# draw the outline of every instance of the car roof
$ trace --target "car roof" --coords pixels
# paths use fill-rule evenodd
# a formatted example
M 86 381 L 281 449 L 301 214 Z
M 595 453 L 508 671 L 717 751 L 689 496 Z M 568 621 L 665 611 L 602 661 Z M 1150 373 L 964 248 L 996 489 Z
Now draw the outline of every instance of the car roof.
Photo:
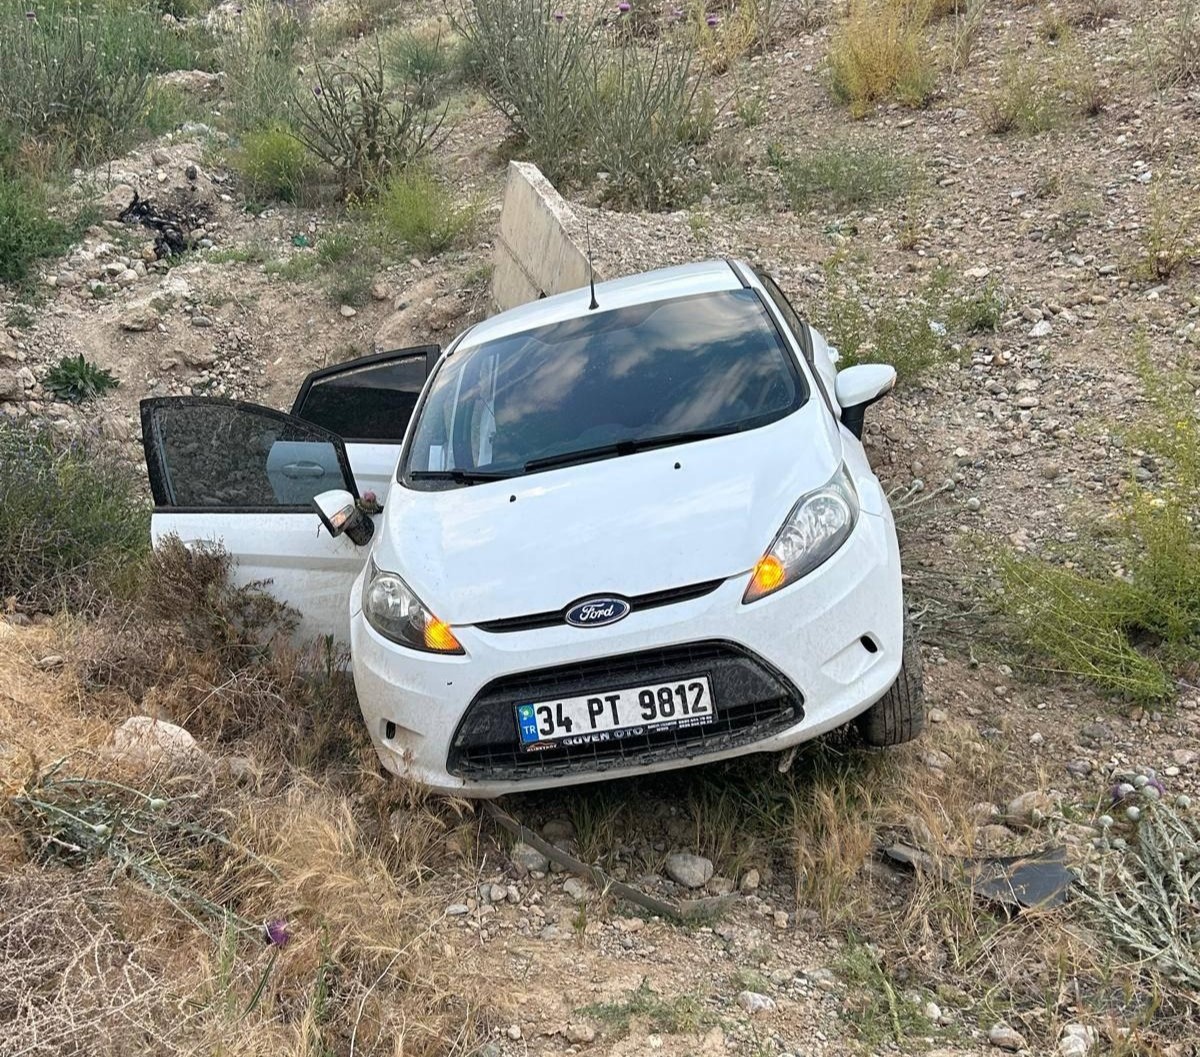
M 595 289 L 596 299 L 602 311 L 704 293 L 742 289 L 743 284 L 729 262 L 724 260 L 712 260 L 665 268 L 597 283 Z M 543 326 L 587 315 L 591 298 L 590 290 L 587 286 L 531 302 L 498 314 L 476 325 L 464 335 L 459 347 L 464 349 Z

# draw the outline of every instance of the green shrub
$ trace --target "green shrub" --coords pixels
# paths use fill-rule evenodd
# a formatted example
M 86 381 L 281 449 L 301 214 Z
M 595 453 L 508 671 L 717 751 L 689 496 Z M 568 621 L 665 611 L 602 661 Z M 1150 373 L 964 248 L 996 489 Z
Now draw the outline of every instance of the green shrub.
M 716 108 L 708 97 L 708 106 L 698 106 L 698 81 L 691 77 L 689 53 L 661 46 L 645 51 L 631 46 L 622 48 L 588 81 L 592 89 L 585 94 L 587 140 L 585 150 L 593 169 L 610 173 L 604 196 L 610 201 L 656 210 L 668 208 L 696 199 L 702 191 L 696 179 L 686 176 L 689 145 L 704 141 L 711 133 Z
M 578 4 L 556 9 L 552 0 L 466 0 L 458 27 L 465 41 L 468 71 L 493 106 L 508 119 L 524 142 L 525 152 L 553 182 L 578 178 L 582 168 L 578 154 L 585 135 L 589 79 L 594 72 L 594 58 L 599 46 L 600 23 L 588 17 Z
M 241 15 L 223 38 L 219 51 L 219 65 L 225 76 L 225 114 L 237 129 L 252 130 L 288 124 L 293 113 L 297 81 L 297 51 L 304 34 L 302 25 L 290 7 L 271 3 L 267 0 L 250 0 L 243 6 Z
M 950 318 L 954 300 L 947 292 L 948 278 L 942 273 L 934 274 L 917 290 L 907 295 L 898 295 L 886 288 L 878 288 L 864 276 L 846 267 L 844 259 L 835 256 L 825 265 L 826 293 L 813 301 L 813 322 L 840 352 L 839 368 L 863 362 L 881 362 L 894 366 L 901 381 L 913 381 L 936 366 L 957 360 L 960 355 L 951 342 Z
M 865 208 L 894 197 L 911 186 L 914 176 L 911 165 L 892 151 L 867 144 L 846 142 L 788 156 L 777 146 L 768 149 L 768 159 L 777 170 L 792 209 L 799 211 L 826 206 L 842 209 Z
M 87 360 L 80 354 L 74 357 L 64 356 L 52 367 L 43 380 L 44 387 L 55 395 L 57 399 L 80 404 L 119 386 L 119 381 L 107 370 Z
M 1000 608 L 1034 669 L 1086 680 L 1101 689 L 1141 701 L 1169 698 L 1174 688 L 1173 671 L 1200 665 L 1200 421 L 1194 407 L 1193 386 L 1186 374 L 1153 368 L 1143 347 L 1139 368 L 1148 399 L 1138 428 L 1129 439 L 1159 461 L 1161 481 L 1156 487 L 1130 486 L 1112 536 L 1101 540 L 1095 532 L 1085 533 L 1081 544 L 1060 553 L 1061 562 L 1005 552 L 999 564 L 1001 583 Z
M 231 165 L 240 176 L 247 201 L 258 204 L 274 200 L 289 202 L 298 201 L 307 181 L 310 167 L 306 148 L 289 129 L 279 127 L 246 133 L 230 159 Z
M 926 27 L 933 10 L 931 0 L 850 0 L 847 17 L 835 30 L 830 44 L 829 59 L 831 82 L 834 94 L 849 104 L 853 116 L 862 118 L 877 101 L 894 98 L 906 106 L 923 107 L 932 95 L 936 79 Z
M 393 171 L 400 171 L 419 160 L 436 143 L 444 115 L 433 115 L 407 94 L 392 102 L 384 78 L 382 53 L 377 45 L 372 60 L 314 61 L 311 89 L 296 97 L 296 135 L 313 154 L 334 172 L 343 200 L 374 196 Z
M 0 422 L 0 539 L 0 598 L 13 599 L 22 608 L 52 610 L 64 604 L 72 609 L 91 608 L 101 604 L 126 581 L 130 567 L 149 549 L 149 508 L 143 499 L 140 481 L 116 455 L 98 443 L 72 443 L 34 425 Z
M 477 201 L 467 200 L 426 173 L 415 169 L 393 177 L 386 185 L 377 202 L 373 204 L 369 215 L 384 243 L 398 241 L 417 254 L 427 257 L 442 253 L 460 241 L 477 221 L 480 206 Z
M 0 0 L 0 111 L 24 135 L 57 142 L 59 148 L 71 161 L 85 162 L 122 152 L 145 132 L 148 85 L 154 73 L 206 64 L 204 38 L 195 31 L 174 29 L 165 25 L 153 6 L 131 0 L 50 0 L 33 8 L 22 0 Z
M 654 209 L 665 208 L 696 198 L 701 182 L 687 176 L 690 145 L 706 141 L 712 130 L 716 106 L 693 73 L 690 49 L 660 38 L 647 46 L 634 45 L 618 26 L 611 43 L 603 36 L 604 26 L 579 5 L 557 10 L 550 0 L 468 0 L 459 28 L 465 40 L 468 69 L 494 107 L 507 117 L 523 142 L 523 152 L 557 183 L 577 181 L 603 171 L 610 175 L 604 194 L 609 201 Z
M 30 181 L 9 174 L 0 165 L 0 282 L 16 283 L 25 281 L 29 277 L 33 263 L 40 258 L 57 255 L 65 251 L 71 243 L 74 234 L 68 225 L 48 214 L 43 191 Z
M 434 106 L 454 77 L 456 63 L 455 46 L 447 40 L 440 31 L 432 34 L 402 30 L 388 38 L 384 47 L 386 72 L 410 94 L 415 104 L 428 109 Z

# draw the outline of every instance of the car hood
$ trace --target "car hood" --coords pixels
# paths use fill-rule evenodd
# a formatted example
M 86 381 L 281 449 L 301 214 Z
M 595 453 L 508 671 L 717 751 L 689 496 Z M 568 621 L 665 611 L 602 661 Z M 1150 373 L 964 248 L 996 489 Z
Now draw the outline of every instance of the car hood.
M 398 572 L 438 617 L 455 626 L 554 611 L 587 596 L 610 594 L 629 596 L 686 586 L 747 572 L 761 556 L 799 496 L 829 480 L 841 462 L 841 439 L 825 411 L 813 401 L 776 423 L 743 433 L 546 471 L 523 477 L 438 491 L 417 491 L 397 486 L 391 490 L 375 560 L 378 567 Z

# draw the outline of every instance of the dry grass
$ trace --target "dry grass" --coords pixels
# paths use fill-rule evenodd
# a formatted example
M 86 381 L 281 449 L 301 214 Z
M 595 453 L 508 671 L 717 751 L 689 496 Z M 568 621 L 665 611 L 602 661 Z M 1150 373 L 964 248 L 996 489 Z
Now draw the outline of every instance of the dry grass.
M 933 11 L 932 0 L 851 0 L 847 16 L 834 32 L 829 51 L 831 81 L 835 94 L 849 104 L 852 116 L 863 118 L 877 101 L 895 99 L 906 106 L 923 107 L 932 96 L 936 78 L 928 41 L 927 26 Z
M 264 631 L 261 623 L 213 625 L 206 604 L 225 606 L 230 596 L 212 581 L 213 593 L 195 592 L 192 605 L 169 620 L 145 606 L 83 627 L 65 619 L 52 627 L 16 628 L 0 622 L 0 772 L 0 972 L 8 982 L 0 999 L 4 1057 L 59 1057 L 99 1053 L 272 1055 L 395 1054 L 436 1057 L 476 1052 L 487 1026 L 477 992 L 436 929 L 442 905 L 459 898 L 446 841 L 464 824 L 447 802 L 427 803 L 421 794 L 380 776 L 351 696 L 336 690 L 332 678 L 298 675 L 298 658 L 270 633 L 256 650 L 241 649 Z M 110 729 L 127 715 L 152 711 L 201 733 L 204 754 L 179 761 L 116 757 L 105 747 Z M 286 945 L 268 943 L 262 922 L 286 922 Z M 133 628 L 142 628 L 143 649 L 129 659 Z M 249 611 L 272 613 L 272 606 L 245 594 Z M 180 587 L 184 572 L 176 555 L 167 577 Z M 200 580 L 214 569 L 197 559 Z M 65 664 L 47 665 L 52 654 L 65 655 Z

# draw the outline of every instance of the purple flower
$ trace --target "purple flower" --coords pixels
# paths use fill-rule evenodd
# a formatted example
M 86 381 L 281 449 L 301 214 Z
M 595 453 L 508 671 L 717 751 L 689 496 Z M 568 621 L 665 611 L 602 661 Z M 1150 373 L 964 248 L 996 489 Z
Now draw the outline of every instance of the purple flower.
M 617 8 L 618 12 L 622 15 L 628 13 L 631 9 L 631 4 L 622 0 L 622 2 L 618 3 Z
M 377 496 L 374 491 L 368 490 L 363 493 L 362 497 L 363 503 L 373 504 L 377 502 Z
M 720 21 L 719 17 L 715 14 L 709 14 L 706 18 L 707 27 L 714 28 L 719 25 Z
M 281 948 L 287 944 L 290 938 L 290 934 L 287 927 L 287 922 L 281 918 L 266 923 L 265 928 L 266 940 L 270 945 Z
M 565 17 L 565 13 L 561 11 L 554 11 L 553 16 L 554 20 L 558 22 L 562 22 Z
M 316 85 L 312 89 L 314 96 L 320 96 L 323 94 L 323 90 L 320 85 Z

